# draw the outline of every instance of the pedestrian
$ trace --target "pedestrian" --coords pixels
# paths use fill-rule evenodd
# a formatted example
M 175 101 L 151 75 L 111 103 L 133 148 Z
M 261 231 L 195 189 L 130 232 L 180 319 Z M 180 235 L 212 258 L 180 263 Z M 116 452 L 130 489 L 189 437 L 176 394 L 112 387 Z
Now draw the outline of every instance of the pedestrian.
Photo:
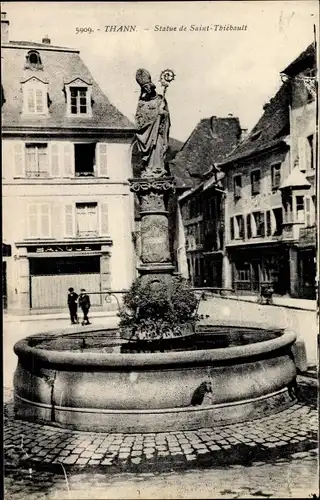
M 83 312 L 83 318 L 82 325 L 86 325 L 91 324 L 89 321 L 88 315 L 89 311 L 91 305 L 89 295 L 87 294 L 85 289 L 81 289 L 81 292 L 79 298 L 79 305 L 81 308 Z
M 70 314 L 71 324 L 75 324 L 79 323 L 77 313 L 78 304 L 77 306 L 78 295 L 71 286 L 68 290 L 68 305 Z

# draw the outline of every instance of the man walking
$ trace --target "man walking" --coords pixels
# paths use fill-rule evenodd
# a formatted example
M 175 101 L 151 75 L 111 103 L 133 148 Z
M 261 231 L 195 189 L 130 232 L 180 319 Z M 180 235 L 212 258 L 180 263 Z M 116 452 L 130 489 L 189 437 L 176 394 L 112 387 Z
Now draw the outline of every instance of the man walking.
M 68 290 L 68 305 L 70 314 L 71 324 L 75 324 L 79 323 L 77 313 L 77 305 L 78 295 L 71 286 Z
M 79 298 L 79 305 L 81 308 L 83 312 L 83 318 L 82 325 L 87 325 L 92 323 L 89 322 L 88 313 L 91 305 L 89 295 L 87 294 L 85 289 L 81 289 L 81 292 Z

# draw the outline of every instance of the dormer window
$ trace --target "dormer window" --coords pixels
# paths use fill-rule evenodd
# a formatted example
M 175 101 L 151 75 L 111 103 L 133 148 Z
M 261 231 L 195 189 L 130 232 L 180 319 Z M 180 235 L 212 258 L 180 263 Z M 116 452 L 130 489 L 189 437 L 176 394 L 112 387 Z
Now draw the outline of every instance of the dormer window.
M 80 79 L 76 79 L 65 86 L 66 87 L 67 109 L 67 115 L 71 117 L 92 117 L 92 101 L 91 97 L 92 93 L 92 89 L 91 85 L 84 81 Z
M 30 50 L 32 51 L 29 51 L 26 57 L 26 67 L 29 69 L 43 69 L 43 67 L 41 59 L 39 52 L 35 50 Z
M 23 91 L 23 114 L 29 114 L 43 115 L 48 113 L 47 83 L 44 82 L 34 77 L 22 83 Z

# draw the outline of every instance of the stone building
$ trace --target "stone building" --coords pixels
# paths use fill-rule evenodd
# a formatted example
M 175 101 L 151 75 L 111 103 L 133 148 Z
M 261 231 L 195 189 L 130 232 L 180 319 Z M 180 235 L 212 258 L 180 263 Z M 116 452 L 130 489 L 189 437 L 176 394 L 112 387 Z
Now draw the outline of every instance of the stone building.
M 223 118 L 213 117 L 201 120 L 171 164 L 171 170 L 175 177 L 179 193 L 179 208 L 181 212 L 185 236 L 185 246 L 189 277 L 194 286 L 205 286 L 222 287 L 222 275 L 224 240 L 223 209 L 223 174 L 212 169 L 213 164 L 220 162 L 233 150 L 240 140 L 242 132 L 238 118 L 230 116 Z
M 283 70 L 282 77 L 290 87 L 290 162 L 292 169 L 291 173 L 282 186 L 282 191 L 284 211 L 284 242 L 288 243 L 290 254 L 290 274 L 291 278 L 290 287 L 290 292 L 293 297 L 315 298 L 316 256 L 316 201 L 317 197 L 316 186 L 318 167 L 317 158 L 318 154 L 316 142 L 317 99 L 316 76 L 316 53 L 314 44 L 311 44 L 302 54 Z
M 133 124 L 114 107 L 103 93 L 82 61 L 78 50 L 53 45 L 47 37 L 40 43 L 10 40 L 8 20 L 2 12 L 2 150 L 3 240 L 11 249 L 3 259 L 3 275 L 8 309 L 22 314 L 30 311 L 60 309 L 66 306 L 67 289 L 72 286 L 78 291 L 82 286 L 89 292 L 128 288 L 135 273 L 135 260 L 132 234 L 134 230 L 133 197 L 129 190 L 128 178 L 132 176 L 131 159 L 131 147 L 134 131 Z M 93 306 L 103 307 L 101 295 L 92 295 Z
M 278 294 L 289 294 L 294 297 L 313 298 L 315 291 L 315 265 L 313 260 L 315 255 L 315 201 L 314 178 L 316 166 L 315 155 L 315 96 L 309 92 L 301 76 L 314 74 L 315 63 L 314 49 L 311 45 L 301 56 L 284 70 L 286 77 L 278 92 L 264 107 L 264 113 L 249 135 L 219 166 L 225 173 L 226 198 L 225 203 L 225 251 L 223 281 L 224 287 L 232 287 L 243 293 L 258 293 L 262 284 L 271 283 Z

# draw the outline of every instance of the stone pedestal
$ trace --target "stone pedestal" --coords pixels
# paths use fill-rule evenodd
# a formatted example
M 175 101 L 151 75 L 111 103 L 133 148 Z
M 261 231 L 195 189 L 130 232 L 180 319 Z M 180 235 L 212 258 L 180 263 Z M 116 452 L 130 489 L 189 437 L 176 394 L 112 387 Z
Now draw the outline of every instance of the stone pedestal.
M 175 191 L 173 178 L 169 177 L 163 177 L 159 178 L 142 178 L 130 179 L 130 190 L 137 194 L 139 201 L 141 221 L 141 264 L 137 267 L 141 276 L 158 275 L 172 275 L 174 268 L 173 264 L 172 266 L 169 244 L 168 215 L 168 196 Z

